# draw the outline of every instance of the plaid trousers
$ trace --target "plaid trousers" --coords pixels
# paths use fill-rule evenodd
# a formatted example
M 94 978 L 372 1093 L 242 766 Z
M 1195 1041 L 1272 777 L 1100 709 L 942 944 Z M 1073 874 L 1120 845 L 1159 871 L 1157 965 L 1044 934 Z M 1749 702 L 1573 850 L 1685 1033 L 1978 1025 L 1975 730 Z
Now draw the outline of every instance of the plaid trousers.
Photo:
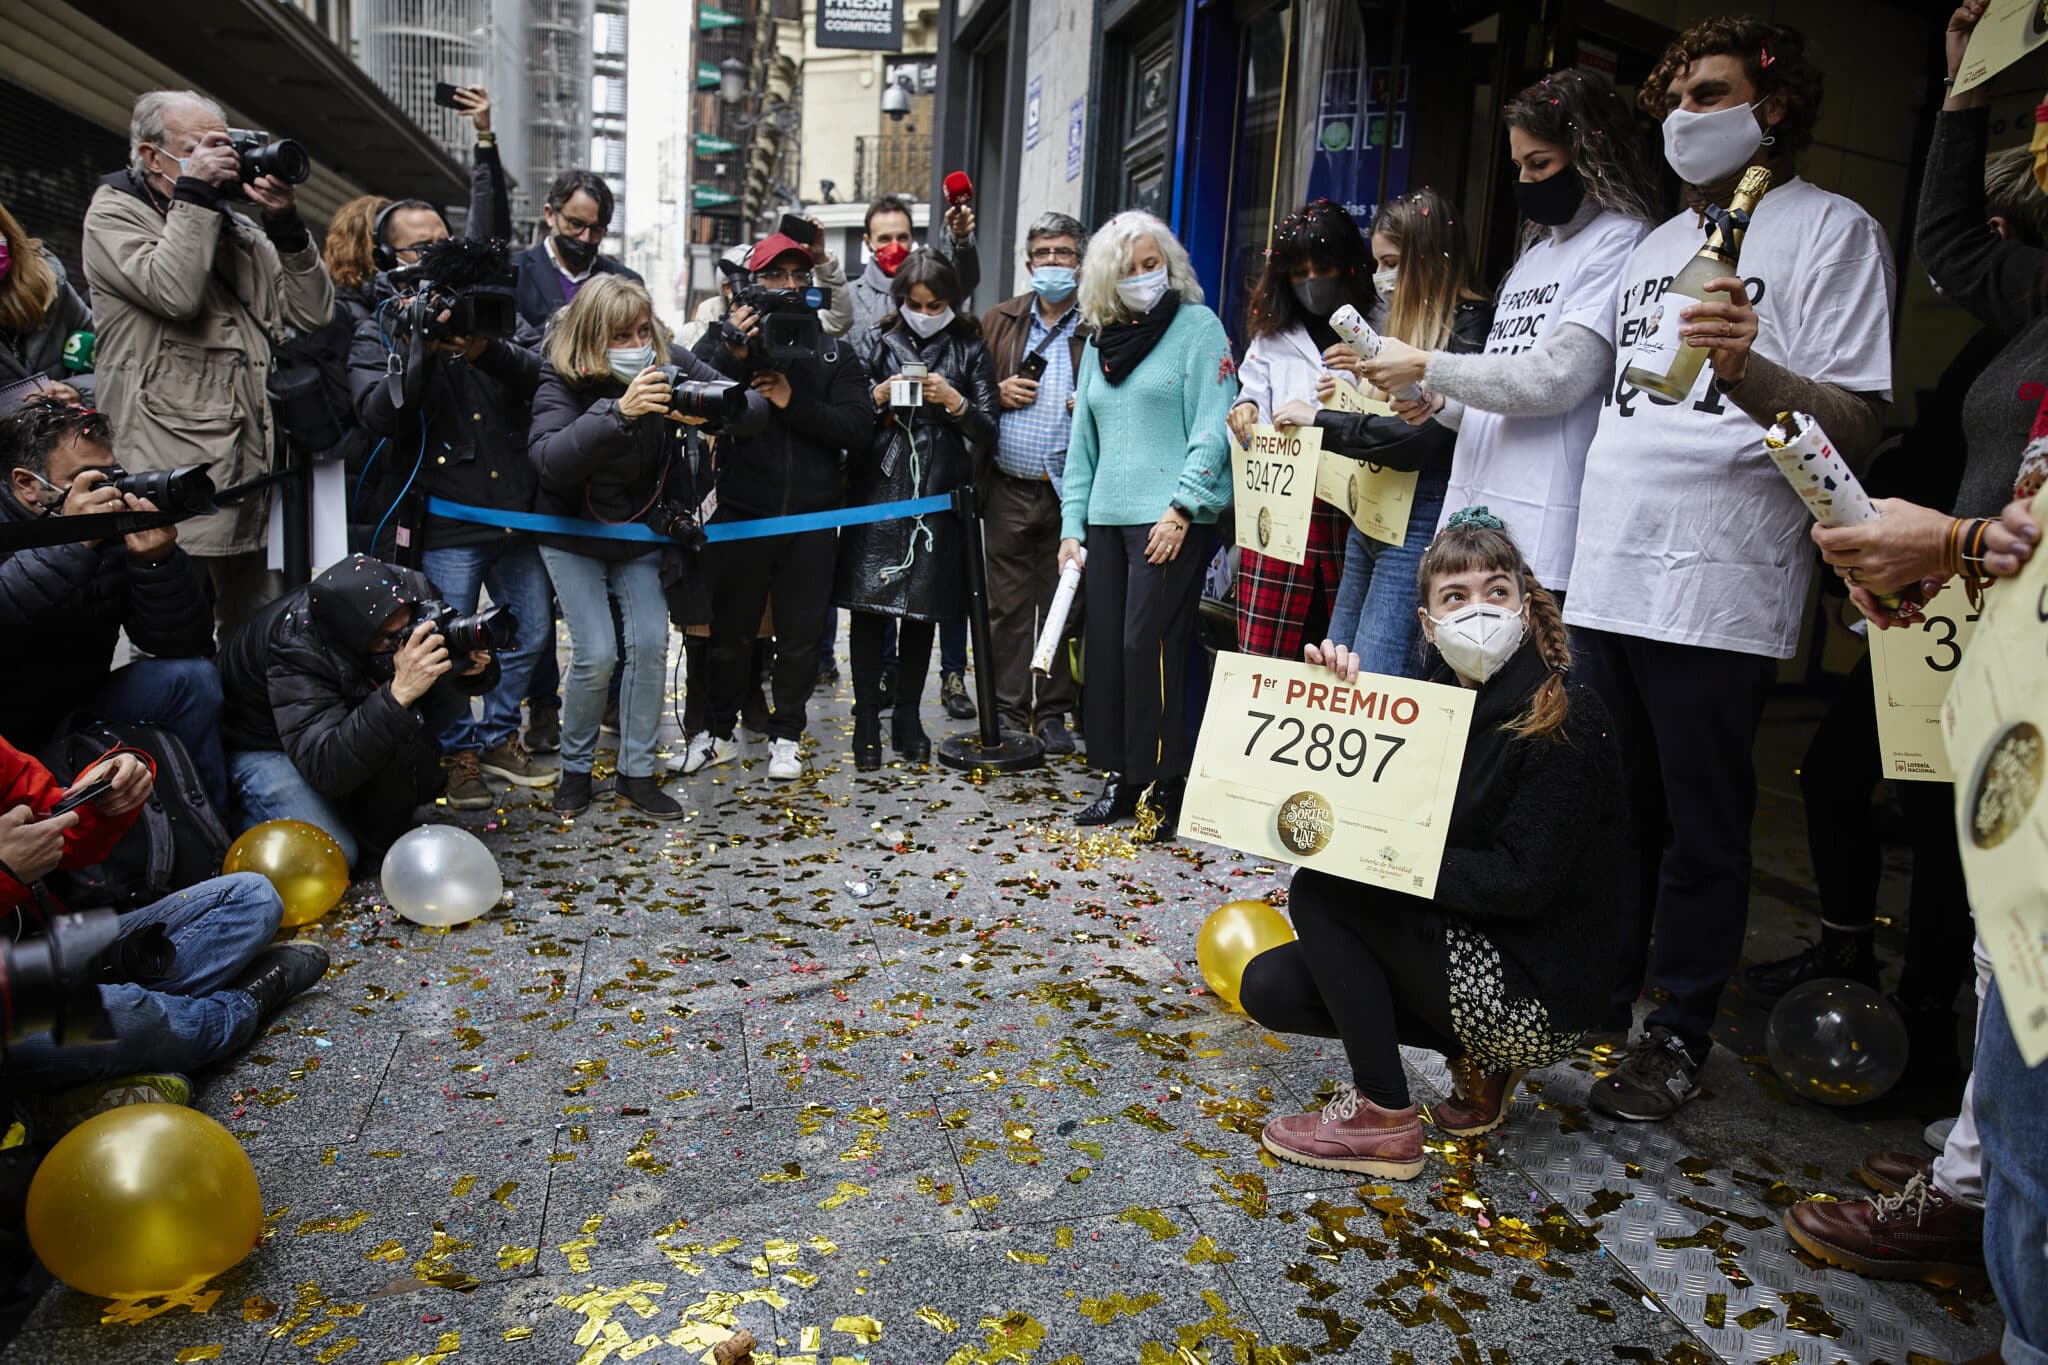
M 1332 505 L 1318 501 L 1312 513 L 1305 563 L 1297 565 L 1241 549 L 1236 588 L 1239 650 L 1248 654 L 1299 661 L 1311 627 L 1317 633 L 1314 642 L 1320 644 L 1342 575 L 1349 520 Z

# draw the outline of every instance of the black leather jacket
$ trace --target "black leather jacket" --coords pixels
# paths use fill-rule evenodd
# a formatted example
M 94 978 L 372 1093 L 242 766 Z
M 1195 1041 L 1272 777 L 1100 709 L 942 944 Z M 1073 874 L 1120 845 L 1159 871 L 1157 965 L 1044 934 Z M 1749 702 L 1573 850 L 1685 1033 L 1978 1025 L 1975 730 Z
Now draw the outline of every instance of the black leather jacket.
M 1324 448 L 1358 460 L 1401 471 L 1418 471 L 1423 479 L 1447 482 L 1458 432 L 1431 420 L 1415 427 L 1396 417 L 1338 412 L 1326 409 L 1319 411 L 1316 425 L 1322 429 Z M 1444 349 L 1454 353 L 1476 353 L 1482 350 L 1492 319 L 1492 304 L 1466 300 L 1454 312 L 1451 336 Z
M 973 322 L 959 319 L 949 329 L 921 342 L 901 323 L 872 331 L 863 344 L 871 387 L 901 372 L 906 363 L 922 362 L 958 390 L 968 405 L 957 419 L 936 404 L 888 410 L 867 449 L 856 453 L 849 469 L 849 506 L 876 504 L 949 492 L 975 476 L 997 439 L 998 391 L 992 359 Z M 931 540 L 916 532 L 917 522 L 901 519 L 850 527 L 841 533 L 834 599 L 838 606 L 927 620 L 959 620 L 966 602 L 958 518 L 947 512 L 922 518 Z

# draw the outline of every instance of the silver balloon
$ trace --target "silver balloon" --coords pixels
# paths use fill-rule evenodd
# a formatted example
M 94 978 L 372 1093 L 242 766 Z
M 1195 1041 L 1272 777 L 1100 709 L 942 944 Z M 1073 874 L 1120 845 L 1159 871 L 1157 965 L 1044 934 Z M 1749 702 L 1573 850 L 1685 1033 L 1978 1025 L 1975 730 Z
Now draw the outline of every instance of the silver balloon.
M 1803 1097 L 1828 1105 L 1858 1104 L 1880 1097 L 1896 1083 L 1905 1070 L 1909 1049 L 1908 1033 L 1897 1009 L 1885 996 L 1865 985 L 1846 979 L 1829 978 L 1806 981 L 1783 997 L 1772 1011 L 1767 1028 L 1767 1051 L 1773 1067 L 1786 1086 Z
M 493 854 L 480 840 L 464 829 L 448 825 L 426 825 L 410 830 L 393 843 L 381 866 L 383 896 L 402 917 L 421 925 L 448 926 L 471 921 L 492 909 L 503 895 L 503 880 Z

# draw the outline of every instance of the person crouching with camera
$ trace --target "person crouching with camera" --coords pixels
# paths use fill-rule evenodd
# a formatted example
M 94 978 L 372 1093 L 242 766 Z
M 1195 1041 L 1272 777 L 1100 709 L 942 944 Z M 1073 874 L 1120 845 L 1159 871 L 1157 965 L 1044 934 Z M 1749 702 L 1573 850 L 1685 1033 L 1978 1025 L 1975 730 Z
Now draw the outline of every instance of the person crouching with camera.
M 701 525 L 716 507 L 711 469 L 689 453 L 683 423 L 695 421 L 682 382 L 730 387 L 726 378 L 671 341 L 643 286 L 616 276 L 598 276 L 585 283 L 552 327 L 534 407 L 529 454 L 539 473 L 538 510 L 556 516 L 651 526 L 673 537 L 686 555 L 703 558 Z M 563 705 L 562 775 L 553 806 L 560 813 L 580 812 L 592 801 L 592 768 L 610 677 L 623 656 L 616 794 L 650 817 L 674 820 L 682 807 L 659 789 L 655 772 L 670 618 L 663 586 L 663 545 L 645 541 L 543 533 L 541 553 L 571 636 L 571 668 Z M 766 402 L 750 395 L 734 434 L 765 422 Z M 615 633 L 610 601 L 618 602 L 621 631 Z
M 432 206 L 403 200 L 378 216 L 377 258 L 388 267 L 380 281 L 395 292 L 378 304 L 377 317 L 357 325 L 348 360 L 354 412 L 375 450 L 356 481 L 359 517 L 376 522 L 370 552 L 420 567 L 459 613 L 475 612 L 483 588 L 522 625 L 498 653 L 500 680 L 483 698 L 481 721 L 465 707 L 439 737 L 449 770 L 447 802 L 456 809 L 486 809 L 496 800 L 485 774 L 522 787 L 545 788 L 557 781 L 557 764 L 531 756 L 519 738 L 521 704 L 540 656 L 554 648 L 548 580 L 532 534 L 428 513 L 429 497 L 481 509 L 525 513 L 533 507 L 537 478 L 526 453 L 528 413 L 540 377 L 540 356 L 505 335 L 457 335 L 453 328 L 501 332 L 515 321 L 509 294 L 482 292 L 439 309 L 432 282 L 461 267 L 487 278 L 502 266 L 502 249 L 451 237 L 446 223 Z M 420 263 L 408 264 L 391 244 L 400 242 Z
M 720 445 L 718 492 L 721 521 L 735 521 L 827 511 L 842 506 L 841 451 L 864 451 L 874 431 L 874 409 L 863 365 L 851 342 L 824 335 L 817 311 L 831 302 L 812 286 L 813 253 L 786 232 L 776 232 L 757 245 L 748 259 L 750 282 L 735 293 L 735 308 L 707 350 L 725 373 L 744 380 L 769 404 L 766 427 L 758 435 L 735 432 Z M 799 745 L 806 723 L 806 703 L 815 685 L 836 555 L 835 532 L 824 529 L 720 542 L 714 549 L 716 571 L 711 640 L 712 702 L 708 733 L 692 736 L 681 769 L 689 774 L 737 755 L 733 734 L 750 676 L 755 637 L 772 596 L 775 643 L 769 777 L 795 781 L 804 771 Z
M 415 808 L 437 796 L 445 784 L 436 737 L 473 696 L 488 692 L 497 681 L 497 664 L 486 646 L 493 622 L 456 615 L 425 575 L 357 553 L 262 610 L 224 643 L 220 663 L 225 699 L 223 727 L 240 828 L 280 818 L 313 824 L 333 836 L 354 869 L 374 864 L 394 839 L 412 826 Z
M 867 343 L 872 402 L 884 423 L 850 470 L 850 505 L 887 503 L 949 492 L 970 478 L 976 451 L 987 451 L 997 436 L 998 393 L 994 368 L 976 321 L 956 311 L 962 297 L 958 273 L 946 258 L 922 248 L 906 258 L 891 280 L 897 310 L 885 317 Z M 840 539 L 834 604 L 851 609 L 850 646 L 855 698 L 853 750 L 858 771 L 880 767 L 880 710 L 891 707 L 892 749 L 907 761 L 926 762 L 932 750 L 918 715 L 936 622 L 962 620 L 965 602 L 960 529 L 955 515 L 940 513 L 850 527 Z M 883 696 L 885 630 L 890 617 L 900 618 L 894 697 Z

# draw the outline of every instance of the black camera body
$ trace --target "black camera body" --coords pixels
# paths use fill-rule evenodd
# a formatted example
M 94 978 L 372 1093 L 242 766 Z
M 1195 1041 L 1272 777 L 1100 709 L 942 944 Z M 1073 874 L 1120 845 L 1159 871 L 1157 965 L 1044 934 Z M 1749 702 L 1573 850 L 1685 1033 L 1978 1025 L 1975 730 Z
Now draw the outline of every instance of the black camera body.
M 500 241 L 450 237 L 422 248 L 418 262 L 390 271 L 386 276 L 405 301 L 397 308 L 392 333 L 417 334 L 428 341 L 449 337 L 476 339 L 512 337 L 518 324 L 513 285 L 516 278 L 508 248 Z
M 123 493 L 150 500 L 161 511 L 177 513 L 182 516 L 209 515 L 219 510 L 215 497 L 217 490 L 207 471 L 210 466 L 196 465 L 134 473 L 120 471 L 111 478 L 111 485 Z
M 260 176 L 268 176 L 288 184 L 299 185 L 309 179 L 311 171 L 310 158 L 301 143 L 289 138 L 272 140 L 265 131 L 230 128 L 227 134 L 240 162 L 240 182 L 245 185 Z
M 427 599 L 414 604 L 413 626 L 423 621 L 429 623 L 444 637 L 451 656 L 478 651 L 497 652 L 511 647 L 517 640 L 518 620 L 508 607 L 494 606 L 470 615 L 460 614 L 451 604 L 439 599 Z
M 695 380 L 682 377 L 681 368 L 672 364 L 658 367 L 671 391 L 667 411 L 679 416 L 701 419 L 714 430 L 722 429 L 745 412 L 748 389 L 745 385 L 733 380 Z
M 31 1034 L 48 1031 L 59 1046 L 108 1041 L 115 1035 L 98 988 L 103 983 L 131 981 L 150 983 L 168 977 L 175 959 L 175 946 L 161 924 L 150 925 L 123 939 L 120 914 L 110 908 L 52 914 L 42 936 L 15 941 L 0 937 L 0 996 L 7 1004 L 0 1021 L 0 1048 Z
M 818 311 L 832 306 L 832 289 L 813 285 L 800 289 L 772 289 L 750 284 L 734 293 L 733 308 L 750 307 L 759 315 L 759 333 L 749 339 L 726 323 L 727 341 L 748 343 L 749 356 L 759 368 L 773 369 L 793 362 L 817 360 L 824 350 L 824 330 Z
M 661 502 L 651 509 L 644 519 L 650 528 L 674 541 L 692 554 L 701 553 L 708 545 L 708 536 L 697 518 L 695 509 L 673 503 Z

